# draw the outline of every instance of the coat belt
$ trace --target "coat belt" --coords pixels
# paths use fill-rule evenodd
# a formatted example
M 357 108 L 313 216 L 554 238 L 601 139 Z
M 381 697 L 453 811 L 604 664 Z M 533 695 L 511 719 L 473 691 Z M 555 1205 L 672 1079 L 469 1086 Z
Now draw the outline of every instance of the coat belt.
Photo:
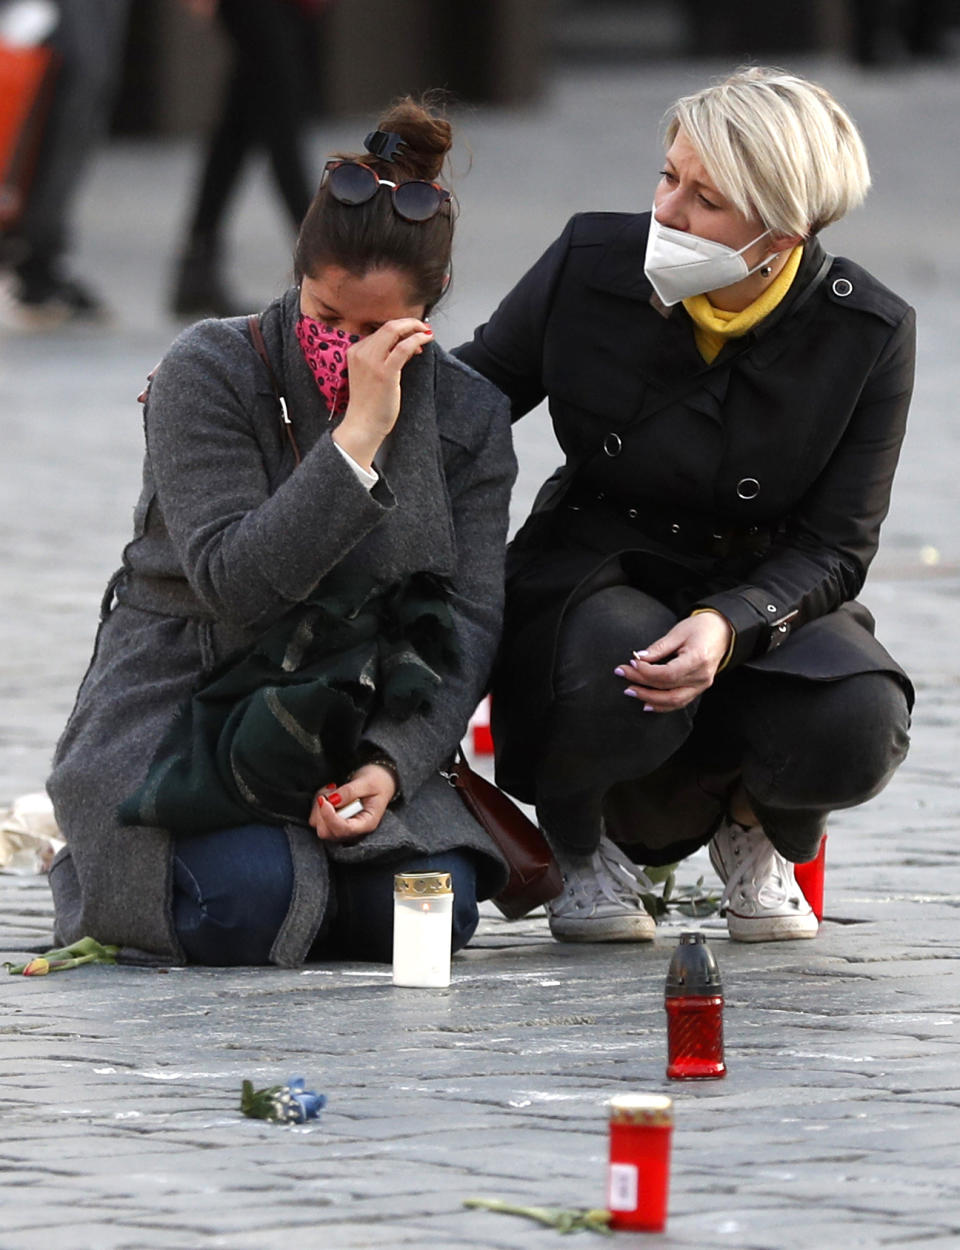
M 629 501 L 602 491 L 575 488 L 560 505 L 566 511 L 591 513 L 626 525 L 661 545 L 687 555 L 720 558 L 751 553 L 761 555 L 768 549 L 776 533 L 773 527 L 753 524 L 740 526 L 722 522 L 705 514 L 671 506 Z

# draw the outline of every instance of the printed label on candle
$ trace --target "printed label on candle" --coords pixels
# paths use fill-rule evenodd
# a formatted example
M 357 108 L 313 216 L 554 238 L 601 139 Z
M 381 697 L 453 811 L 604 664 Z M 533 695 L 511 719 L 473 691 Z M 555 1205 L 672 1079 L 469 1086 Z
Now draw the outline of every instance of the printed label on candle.
M 634 1164 L 611 1163 L 609 1169 L 608 1206 L 611 1211 L 634 1211 L 638 1205 L 639 1190 L 638 1181 L 638 1169 Z

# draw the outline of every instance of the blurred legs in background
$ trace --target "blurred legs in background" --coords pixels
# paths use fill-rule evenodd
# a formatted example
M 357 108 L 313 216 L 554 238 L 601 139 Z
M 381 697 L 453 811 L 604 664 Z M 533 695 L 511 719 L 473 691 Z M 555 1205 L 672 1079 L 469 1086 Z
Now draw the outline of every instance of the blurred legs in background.
M 0 238 L 0 264 L 8 273 L 13 316 L 25 326 L 53 326 L 70 318 L 97 318 L 105 312 L 98 296 L 66 274 L 62 259 L 69 248 L 76 193 L 91 156 L 105 134 L 124 45 L 129 0 L 58 0 L 59 19 L 50 41 L 60 57 L 53 95 L 42 133 L 33 174 L 22 214 Z
M 219 118 L 210 135 L 184 248 L 177 265 L 171 306 L 176 314 L 226 316 L 245 311 L 228 292 L 221 271 L 223 224 L 247 156 L 256 146 L 266 148 L 275 185 L 295 231 L 311 200 L 312 184 L 306 172 L 301 143 L 308 96 L 308 55 L 316 32 L 309 16 L 293 0 L 220 0 L 216 13 L 232 44 L 234 59 Z
M 855 59 L 863 66 L 883 66 L 913 57 L 923 58 L 944 56 L 948 54 L 947 34 L 956 17 L 948 0 L 851 0 L 850 10 L 853 23 L 853 51 Z

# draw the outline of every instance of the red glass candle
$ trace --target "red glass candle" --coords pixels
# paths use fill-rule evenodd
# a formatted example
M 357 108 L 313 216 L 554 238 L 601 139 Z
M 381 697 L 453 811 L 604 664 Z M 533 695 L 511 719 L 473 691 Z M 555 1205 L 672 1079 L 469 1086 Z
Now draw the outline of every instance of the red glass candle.
M 824 882 L 826 835 L 823 835 L 817 856 L 810 862 L 794 864 L 795 878 L 798 885 L 816 916 L 818 921 L 823 921 Z
M 662 1231 L 665 1227 L 669 1192 L 670 1152 L 673 1121 L 672 1100 L 664 1095 L 627 1094 L 614 1097 L 610 1103 L 610 1145 L 607 1199 L 612 1230 Z
M 682 934 L 669 966 L 665 990 L 665 1007 L 667 1014 L 668 1053 L 667 1076 L 673 1079 L 706 1079 L 723 1077 L 726 1073 L 723 1038 L 723 995 L 719 971 L 714 957 L 701 932 Z

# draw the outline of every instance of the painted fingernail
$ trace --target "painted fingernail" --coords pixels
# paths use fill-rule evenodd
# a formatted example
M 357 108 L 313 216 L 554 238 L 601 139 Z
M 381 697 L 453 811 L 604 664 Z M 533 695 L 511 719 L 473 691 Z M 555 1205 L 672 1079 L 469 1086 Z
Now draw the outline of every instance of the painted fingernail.
M 633 651 L 633 656 L 638 659 L 642 659 L 646 658 L 649 653 L 645 648 L 644 650 L 637 650 Z
M 338 808 L 342 802 L 342 796 L 338 793 L 334 792 L 328 796 L 328 800 L 331 805 Z
M 649 704 L 644 704 L 642 710 L 645 712 L 653 712 L 655 709 L 653 705 Z
M 324 800 L 322 795 L 318 793 L 315 797 L 315 805 L 319 807 L 323 804 Z
M 322 792 L 325 793 L 336 791 L 337 787 L 335 783 L 329 783 L 322 788 Z
M 620 677 L 624 677 L 625 675 L 624 669 L 621 667 L 617 667 L 614 671 L 615 675 Z
M 639 696 L 636 691 L 632 688 L 628 688 L 623 692 L 627 697 L 638 698 Z

